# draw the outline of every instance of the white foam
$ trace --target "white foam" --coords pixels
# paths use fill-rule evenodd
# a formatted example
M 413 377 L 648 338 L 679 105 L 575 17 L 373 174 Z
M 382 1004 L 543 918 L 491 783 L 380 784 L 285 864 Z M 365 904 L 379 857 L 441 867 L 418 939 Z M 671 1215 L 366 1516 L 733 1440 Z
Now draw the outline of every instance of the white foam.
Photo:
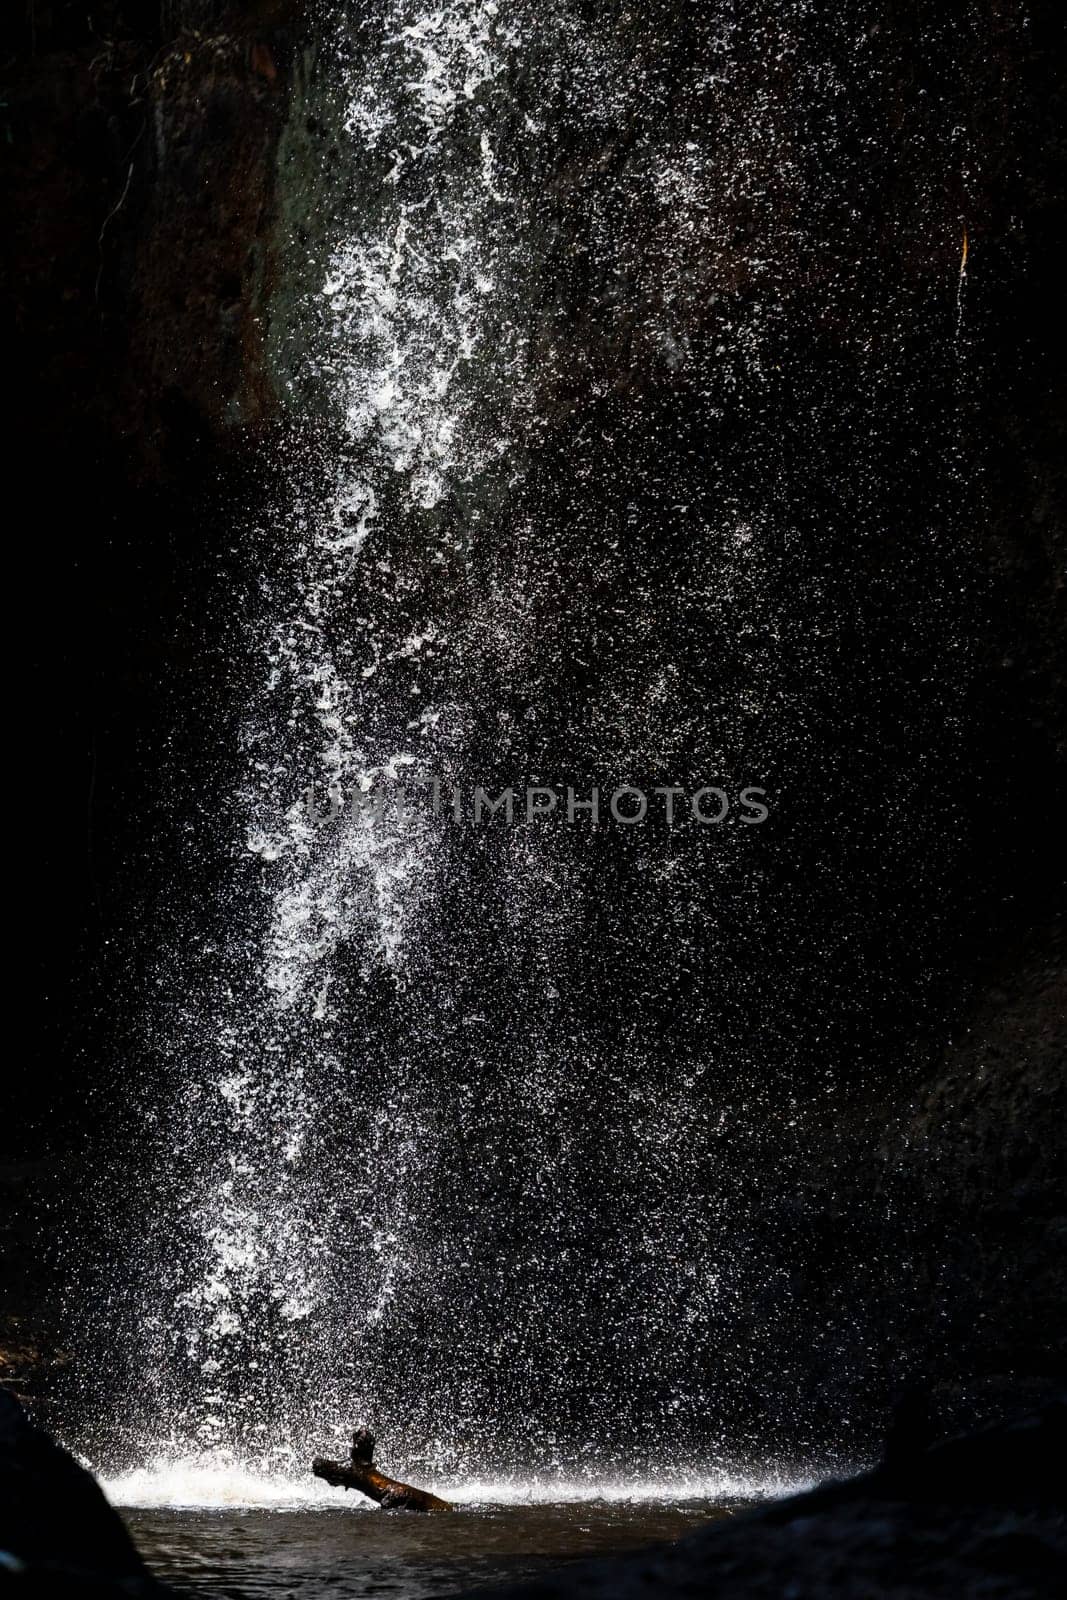
M 103 1480 L 103 1487 L 111 1503 L 126 1508 L 311 1510 L 342 1507 L 370 1511 L 377 1509 L 359 1494 L 346 1495 L 306 1474 L 298 1478 L 240 1466 L 189 1459 L 159 1460 L 120 1476 Z M 469 1478 L 456 1483 L 439 1480 L 426 1485 L 459 1506 L 527 1506 L 561 1504 L 635 1504 L 772 1499 L 810 1487 L 810 1481 L 776 1474 L 752 1475 L 721 1472 L 611 1481 L 540 1478 Z
M 608 1481 L 593 1480 L 523 1479 L 466 1480 L 454 1485 L 436 1485 L 435 1490 L 459 1505 L 503 1505 L 588 1504 L 597 1503 L 622 1504 L 676 1503 L 686 1501 L 727 1501 L 778 1498 L 810 1486 L 810 1482 L 775 1476 L 753 1476 L 716 1473 Z
M 102 1487 L 112 1504 L 125 1508 L 220 1509 L 231 1508 L 257 1508 L 277 1510 L 304 1510 L 344 1503 L 357 1508 L 373 1509 L 369 1501 L 354 1495 L 340 1498 L 337 1490 L 309 1475 L 298 1479 L 279 1473 L 275 1474 L 247 1467 L 209 1464 L 191 1458 L 171 1461 L 159 1460 L 114 1478 L 102 1478 Z

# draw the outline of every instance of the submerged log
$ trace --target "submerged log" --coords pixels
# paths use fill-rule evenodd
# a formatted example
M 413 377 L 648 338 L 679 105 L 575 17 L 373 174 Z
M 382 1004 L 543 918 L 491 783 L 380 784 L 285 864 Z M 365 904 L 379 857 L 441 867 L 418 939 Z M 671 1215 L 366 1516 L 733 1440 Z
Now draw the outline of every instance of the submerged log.
M 451 1511 L 453 1507 L 446 1501 L 430 1493 L 392 1479 L 383 1474 L 373 1465 L 374 1437 L 366 1428 L 354 1433 L 350 1459 L 347 1463 L 317 1457 L 312 1462 L 312 1473 L 332 1485 L 357 1490 L 387 1509 L 429 1512 Z

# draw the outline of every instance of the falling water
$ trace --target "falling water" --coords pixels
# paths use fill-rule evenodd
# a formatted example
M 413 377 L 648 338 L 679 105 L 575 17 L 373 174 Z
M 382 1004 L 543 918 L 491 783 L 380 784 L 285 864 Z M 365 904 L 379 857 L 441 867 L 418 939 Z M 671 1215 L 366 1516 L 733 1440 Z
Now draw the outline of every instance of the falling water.
M 835 574 L 805 554 L 839 515 L 877 520 L 876 446 L 826 444 L 827 434 L 876 416 L 898 307 L 827 267 L 825 300 L 872 297 L 855 342 L 856 415 L 842 421 L 830 391 L 798 426 L 787 394 L 793 296 L 817 257 L 833 164 L 846 161 L 839 63 L 810 49 L 804 0 L 741 20 L 729 3 L 704 7 L 684 38 L 659 38 L 617 7 L 590 26 L 582 7 L 503 0 L 391 0 L 334 14 L 303 109 L 330 118 L 337 234 L 309 255 L 316 280 L 298 309 L 303 350 L 290 382 L 320 418 L 272 463 L 271 512 L 247 537 L 255 580 L 232 870 L 215 923 L 191 926 L 162 964 L 168 989 L 155 1030 L 167 1093 L 151 1135 L 162 1218 L 141 1242 L 135 1355 L 142 1459 L 287 1483 L 361 1419 L 389 1434 L 392 1461 L 456 1479 L 511 1472 L 571 1482 L 725 1475 L 759 1453 L 748 1393 L 791 1381 L 783 1329 L 796 1315 L 787 1263 L 759 1259 L 757 1172 L 793 1160 L 797 1059 L 809 1062 L 808 1099 L 833 1110 L 834 1060 L 781 972 L 795 953 L 796 991 L 824 982 L 833 939 L 788 885 L 797 832 L 786 829 L 769 859 L 758 829 L 592 825 L 587 816 L 475 823 L 445 805 L 391 803 L 418 776 L 458 790 L 591 785 L 767 786 L 782 805 L 801 789 L 823 713 L 805 686 L 835 682 Z M 350 803 L 353 793 L 388 797 L 382 813 Z

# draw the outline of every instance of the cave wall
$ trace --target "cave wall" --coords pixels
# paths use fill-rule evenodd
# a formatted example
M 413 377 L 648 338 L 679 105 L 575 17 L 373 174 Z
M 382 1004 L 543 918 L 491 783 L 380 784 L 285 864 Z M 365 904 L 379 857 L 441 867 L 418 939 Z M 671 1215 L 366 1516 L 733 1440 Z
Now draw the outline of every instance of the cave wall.
M 961 1423 L 976 1411 L 994 1416 L 1009 1396 L 1058 1388 L 1067 1365 L 1063 1321 L 1063 1244 L 1067 1228 L 1063 1174 L 1063 1129 L 1067 1116 L 1067 945 L 1061 924 L 1032 930 L 984 972 L 973 1007 L 952 1025 L 943 1056 L 879 1143 L 877 1190 L 908 1226 L 915 1292 L 901 1342 L 920 1355 L 915 1367 L 928 1375 L 949 1417 Z
M 3 289 L 13 317 L 27 432 L 38 444 L 86 458 L 109 453 L 143 480 L 175 475 L 198 443 L 225 450 L 268 418 L 276 400 L 264 375 L 263 346 L 268 318 L 277 217 L 275 155 L 286 114 L 294 60 L 307 25 L 299 7 L 270 4 L 242 6 L 176 5 L 99 7 L 88 21 L 77 6 L 32 7 L 34 33 L 8 61 L 4 202 L 14 225 Z

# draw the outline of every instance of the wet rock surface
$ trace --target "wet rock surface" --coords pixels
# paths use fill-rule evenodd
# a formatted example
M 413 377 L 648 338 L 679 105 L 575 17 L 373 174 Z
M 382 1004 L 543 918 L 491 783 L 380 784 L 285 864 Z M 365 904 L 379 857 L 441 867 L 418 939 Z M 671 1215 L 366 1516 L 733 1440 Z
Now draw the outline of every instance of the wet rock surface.
M 29 1418 L 13 1394 L 0 1389 L 0 1575 L 19 1580 L 19 1592 L 26 1595 L 147 1596 L 163 1594 L 143 1565 L 122 1522 L 91 1475 Z
M 47 1276 L 41 1260 L 37 1222 L 46 1200 L 41 1191 L 55 1185 L 56 1173 L 51 1163 L 7 1163 L 0 1168 L 0 1257 L 7 1291 L 0 1321 L 0 1384 L 23 1400 L 37 1399 L 55 1376 L 64 1355 L 56 1351 L 49 1335 L 53 1322 Z
M 1063 926 L 1032 932 L 1012 961 L 993 970 L 970 1014 L 959 1018 L 941 1063 L 881 1145 L 880 1193 L 895 1200 L 894 1214 L 909 1219 L 917 1298 L 902 1339 L 939 1393 L 947 1415 L 958 1426 L 979 1415 L 994 1416 L 1013 1397 L 1055 1389 L 1067 1367 L 1064 1247 L 1067 1236 L 1067 1153 L 1064 1131 L 1067 1126 L 1067 948 Z M 971 1374 L 965 1397 L 960 1388 L 963 1372 Z
M 476 1591 L 488 1600 L 564 1600 L 568 1597 L 666 1595 L 792 1600 L 831 1596 L 854 1600 L 935 1600 L 1044 1600 L 1060 1592 L 1067 1565 L 1067 1503 L 1052 1467 L 1067 1447 L 1067 1412 L 1061 1404 L 988 1431 L 916 1451 L 904 1437 L 879 1469 L 847 1483 L 827 1485 L 638 1556 L 584 1564 L 527 1585 Z
M 274 404 L 262 362 L 272 278 L 276 150 L 285 119 L 293 57 L 307 25 L 300 6 L 267 1 L 250 5 L 170 4 L 154 9 L 118 4 L 98 8 L 90 18 L 74 6 L 30 7 L 29 29 L 4 62 L 3 147 L 0 151 L 0 197 L 12 224 L 1 287 L 15 324 L 14 357 L 25 408 L 20 424 L 37 450 L 73 451 L 81 462 L 103 454 L 141 479 L 172 475 L 206 439 L 225 450 L 260 425 Z

